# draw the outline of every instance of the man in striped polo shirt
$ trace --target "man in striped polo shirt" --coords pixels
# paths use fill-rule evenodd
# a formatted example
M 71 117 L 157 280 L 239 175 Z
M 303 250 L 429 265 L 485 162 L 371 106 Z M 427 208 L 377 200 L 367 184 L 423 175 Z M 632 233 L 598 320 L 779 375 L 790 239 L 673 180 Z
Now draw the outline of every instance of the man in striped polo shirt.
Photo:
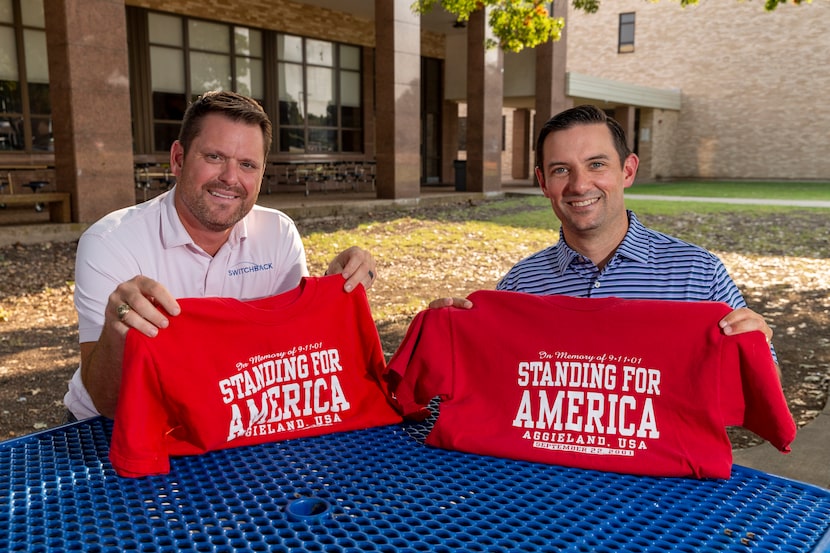
M 537 164 L 535 171 L 543 193 L 550 201 L 554 212 L 561 223 L 560 241 L 518 262 L 497 284 L 497 289 L 543 295 L 559 294 L 580 297 L 603 297 L 724 302 L 734 309 L 718 323 L 726 335 L 761 330 L 770 342 L 773 332 L 761 315 L 747 308 L 744 299 L 719 258 L 704 249 L 645 227 L 624 205 L 624 190 L 633 184 L 640 161 L 628 148 L 622 127 L 600 109 L 586 105 L 566 110 L 548 120 L 542 128 L 537 141 Z M 465 299 L 442 298 L 432 302 L 431 307 L 447 306 L 470 307 L 471 303 Z

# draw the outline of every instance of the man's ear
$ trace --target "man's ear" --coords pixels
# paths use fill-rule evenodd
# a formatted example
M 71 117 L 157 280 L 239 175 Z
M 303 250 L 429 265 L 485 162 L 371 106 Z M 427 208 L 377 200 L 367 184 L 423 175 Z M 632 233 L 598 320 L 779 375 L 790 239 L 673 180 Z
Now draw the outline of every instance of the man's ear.
M 171 147 L 170 156 L 170 165 L 171 171 L 176 177 L 180 176 L 181 169 L 183 164 L 184 154 L 183 148 L 180 142 L 176 140 Z
M 623 184 L 624 188 L 630 187 L 633 183 L 635 179 L 639 164 L 639 159 L 636 154 L 632 153 L 626 159 L 623 165 Z
M 540 167 L 536 166 L 534 169 L 537 181 L 538 182 L 542 192 L 547 198 L 548 194 L 546 187 L 546 183 L 544 175 Z

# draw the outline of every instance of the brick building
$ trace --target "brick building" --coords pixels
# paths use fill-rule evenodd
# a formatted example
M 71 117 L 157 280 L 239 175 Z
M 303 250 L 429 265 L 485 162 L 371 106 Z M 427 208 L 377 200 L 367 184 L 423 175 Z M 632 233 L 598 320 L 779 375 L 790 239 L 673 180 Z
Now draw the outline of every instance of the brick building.
M 603 3 L 598 14 L 587 15 L 557 2 L 552 9 L 567 19 L 564 40 L 515 54 L 482 48 L 489 31 L 480 12 L 462 27 L 440 9 L 421 17 L 411 13 L 409 0 L 41 0 L 7 0 L 0 2 L 0 166 L 53 168 L 58 189 L 72 194 L 72 220 L 90 223 L 110 210 L 136 202 L 136 168 L 163 165 L 185 106 L 192 97 L 212 88 L 234 89 L 258 98 L 276 123 L 272 165 L 366 163 L 376 168 L 376 194 L 382 198 L 416 198 L 422 184 L 453 182 L 455 159 L 465 159 L 468 191 L 497 192 L 503 180 L 532 178 L 533 129 L 554 112 L 579 103 L 592 102 L 611 112 L 628 130 L 632 145 L 641 157 L 640 180 L 685 177 L 720 178 L 829 179 L 830 167 L 825 130 L 830 124 L 830 105 L 820 100 L 830 77 L 823 56 L 830 43 L 821 23 L 830 21 L 830 3 L 822 1 L 765 12 L 760 2 L 709 0 L 683 10 L 673 1 L 618 0 Z
M 830 35 L 824 31 L 830 20 L 830 2 L 817 0 L 809 4 L 780 6 L 773 12 L 764 12 L 762 1 L 706 0 L 684 9 L 671 1 L 616 0 L 604 3 L 597 14 L 569 13 L 567 70 L 570 75 L 588 75 L 638 86 L 679 91 L 680 109 L 641 109 L 638 117 L 639 147 L 647 172 L 639 177 L 830 180 L 830 142 L 826 136 L 830 125 L 830 103 L 823 100 L 823 91 L 830 87 L 830 70 L 824 58 L 830 50 Z M 634 40 L 631 53 L 616 53 L 620 13 L 636 15 Z

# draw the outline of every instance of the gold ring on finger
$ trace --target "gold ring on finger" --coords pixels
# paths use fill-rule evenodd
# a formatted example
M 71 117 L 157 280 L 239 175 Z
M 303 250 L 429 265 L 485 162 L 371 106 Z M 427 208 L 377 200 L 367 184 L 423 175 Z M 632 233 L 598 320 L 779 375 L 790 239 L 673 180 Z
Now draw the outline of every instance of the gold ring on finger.
M 119 320 L 123 320 L 126 315 L 130 310 L 131 312 L 131 307 L 127 304 L 126 303 L 119 305 L 116 309 L 117 317 L 118 315 Z

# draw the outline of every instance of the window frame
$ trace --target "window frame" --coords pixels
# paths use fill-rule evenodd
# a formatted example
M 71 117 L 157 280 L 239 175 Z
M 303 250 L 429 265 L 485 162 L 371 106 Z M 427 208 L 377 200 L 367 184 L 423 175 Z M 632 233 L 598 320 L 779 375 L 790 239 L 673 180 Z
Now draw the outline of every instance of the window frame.
M 306 156 L 366 156 L 364 48 L 360 45 L 309 37 L 249 26 L 139 8 L 128 9 L 134 24 L 131 28 L 138 44 L 144 42 L 140 58 L 134 58 L 131 67 L 133 78 L 133 113 L 141 114 L 141 121 L 134 121 L 135 156 L 157 158 L 169 152 L 165 148 L 180 125 L 186 105 L 196 97 L 193 82 L 192 53 L 205 53 L 205 48 L 196 48 L 189 42 L 188 31 L 192 20 L 226 26 L 231 40 L 229 88 L 243 93 L 247 87 L 238 70 L 256 63 L 261 73 L 253 77 L 262 81 L 255 83 L 254 97 L 263 105 L 273 124 L 273 140 L 270 155 L 278 158 Z M 151 49 L 175 49 L 173 55 L 180 56 L 181 77 L 175 78 L 176 83 L 184 80 L 184 93 L 170 92 L 171 98 L 161 99 L 154 88 L 152 74 L 154 70 Z M 308 77 L 316 69 L 324 68 L 331 71 L 332 86 L 328 121 L 311 122 L 307 109 Z M 176 25 L 181 25 L 181 44 L 177 46 L 150 40 L 150 14 L 176 18 Z M 300 95 L 301 110 L 280 99 L 281 72 L 284 65 L 293 65 L 301 90 L 294 90 L 293 95 Z M 331 52 L 331 63 L 308 60 L 307 41 L 322 42 Z M 237 47 L 235 39 L 237 32 L 258 34 L 259 51 L 253 54 Z M 286 52 L 282 60 L 278 44 L 283 37 L 300 40 L 300 52 Z M 287 104 L 293 115 L 286 120 L 283 111 Z M 291 139 L 296 145 L 289 148 L 287 133 L 294 133 Z M 315 136 L 320 138 L 321 145 L 314 147 Z M 160 102 L 169 107 L 176 103 L 175 109 L 162 108 Z M 259 88 L 264 98 L 255 97 Z
M 625 12 L 619 14 L 618 43 L 618 53 L 633 53 L 635 50 L 636 13 L 637 12 Z
M 343 74 L 356 74 L 359 87 L 363 79 L 363 66 L 360 46 L 287 33 L 274 33 L 277 37 L 282 36 L 300 40 L 301 61 L 289 56 L 280 57 L 279 52 L 275 52 L 276 64 L 275 72 L 278 80 L 283 73 L 280 69 L 283 65 L 291 65 L 300 70 L 302 82 L 302 97 L 298 111 L 301 115 L 300 121 L 287 123 L 283 120 L 283 100 L 277 96 L 279 118 L 275 121 L 275 154 L 316 155 L 365 154 L 365 147 L 363 121 L 363 107 L 362 91 L 358 89 L 359 106 L 344 106 L 343 93 Z M 319 69 L 331 70 L 333 85 L 331 101 L 334 107 L 334 121 L 330 124 L 315 124 L 309 110 L 309 75 Z M 315 63 L 308 59 L 309 52 L 308 41 L 323 43 L 331 45 L 332 53 L 331 63 Z M 358 68 L 345 67 L 342 54 L 342 48 L 356 48 L 358 55 Z M 312 137 L 332 136 L 334 145 L 330 150 L 313 148 L 312 144 L 317 142 Z M 302 147 L 292 150 L 286 139 L 292 132 L 297 136 L 302 136 Z M 357 127 L 345 124 L 344 108 L 356 109 L 356 115 L 352 115 L 348 118 L 358 122 Z M 359 148 L 346 150 L 344 146 L 347 142 L 351 144 L 358 144 Z M 343 140 L 346 135 L 351 136 L 351 140 Z
M 8 140 L 10 148 L 0 147 L 0 155 L 28 154 L 54 154 L 52 128 L 52 108 L 49 92 L 50 82 L 32 82 L 28 75 L 29 64 L 32 60 L 27 59 L 27 46 L 35 35 L 43 40 L 43 53 L 47 58 L 45 21 L 40 22 L 24 21 L 24 1 L 29 9 L 28 14 L 44 16 L 44 5 L 40 4 L 40 14 L 37 13 L 37 7 L 33 7 L 30 0 L 11 0 L 12 22 L 0 21 L 0 26 L 11 31 L 15 48 L 13 60 L 16 65 L 17 80 L 3 80 L 13 88 L 18 87 L 17 97 L 10 107 L 4 102 L 0 102 L 0 120 L 8 123 L 10 133 L 4 133 L 4 143 Z M 36 104 L 45 107 L 46 111 L 34 111 Z M 46 132 L 40 133 L 35 131 L 42 128 Z
M 169 42 L 153 42 L 147 33 L 147 52 L 149 72 L 152 76 L 153 66 L 152 49 L 162 49 L 179 52 L 182 61 L 184 91 L 180 93 L 168 93 L 181 96 L 178 107 L 169 104 L 174 97 L 165 102 L 167 110 L 162 113 L 161 104 L 157 106 L 156 102 L 164 102 L 163 98 L 158 98 L 151 79 L 147 86 L 150 99 L 147 116 L 150 122 L 150 151 L 156 155 L 168 152 L 173 139 L 173 135 L 178 132 L 187 104 L 197 98 L 203 91 L 194 91 L 194 74 L 193 60 L 200 56 L 221 56 L 227 58 L 229 74 L 222 76 L 224 81 L 221 86 L 233 91 L 238 91 L 241 82 L 237 62 L 243 58 L 251 62 L 258 62 L 264 74 L 266 70 L 264 61 L 265 57 L 264 30 L 249 26 L 182 15 L 147 10 L 146 15 L 148 28 L 151 14 L 176 19 L 181 31 L 181 44 L 176 45 Z M 227 51 L 225 52 L 198 46 L 191 41 L 190 32 L 193 25 L 201 23 L 222 27 L 227 33 Z M 237 33 L 238 29 L 260 34 L 260 52 L 239 51 L 237 47 Z M 264 89 L 265 74 L 259 76 L 263 83 L 262 98 L 254 97 L 264 106 L 266 93 Z

